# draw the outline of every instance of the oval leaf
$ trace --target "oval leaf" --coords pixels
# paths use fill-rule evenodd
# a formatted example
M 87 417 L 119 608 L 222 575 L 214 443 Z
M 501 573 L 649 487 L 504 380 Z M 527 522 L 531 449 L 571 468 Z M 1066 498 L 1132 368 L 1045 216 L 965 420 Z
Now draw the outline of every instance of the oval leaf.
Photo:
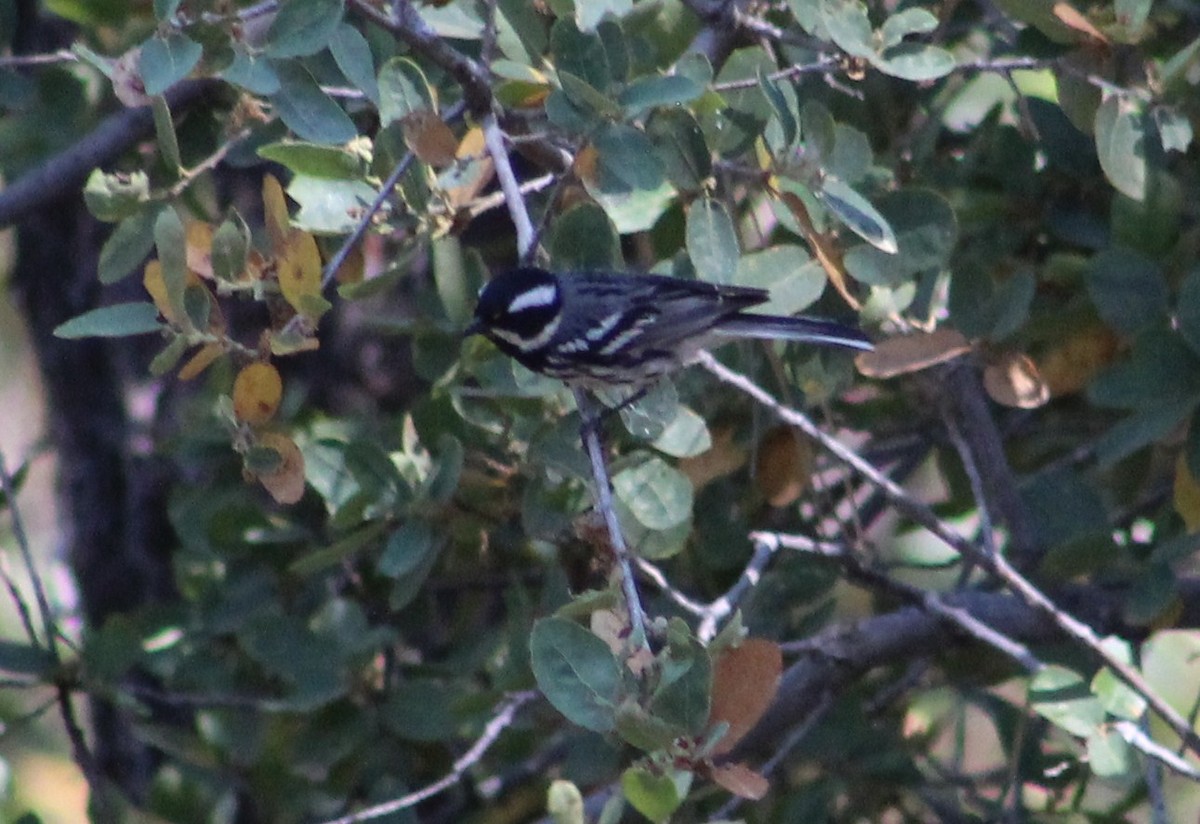
M 97 308 L 65 322 L 56 327 L 53 334 L 57 337 L 67 339 L 75 339 L 87 337 L 120 337 L 158 331 L 165 327 L 159 319 L 158 309 L 151 303 L 131 302 Z
M 575 724 L 597 732 L 606 732 L 614 728 L 616 710 L 622 690 L 620 668 L 613 654 L 603 640 L 575 622 L 563 618 L 551 617 L 535 623 L 530 639 L 531 666 L 539 688 L 554 707 Z

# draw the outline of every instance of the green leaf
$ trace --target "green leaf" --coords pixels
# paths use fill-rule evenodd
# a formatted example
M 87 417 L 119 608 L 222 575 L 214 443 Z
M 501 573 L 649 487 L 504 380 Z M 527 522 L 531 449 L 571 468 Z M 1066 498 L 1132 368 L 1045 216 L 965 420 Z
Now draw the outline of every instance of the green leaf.
M 879 44 L 882 49 L 887 49 L 899 45 L 904 38 L 911 34 L 932 32 L 937 28 L 938 20 L 934 14 L 923 8 L 908 8 L 888 17 L 880 28 L 879 33 Z
M 1162 320 L 1166 316 L 1168 296 L 1166 282 L 1160 267 L 1156 263 L 1133 251 L 1120 247 L 1105 250 L 1094 257 L 1088 270 L 1086 282 L 1088 292 L 1102 319 L 1115 331 L 1124 334 L 1134 334 L 1149 325 Z
M 586 824 L 584 812 L 584 802 L 582 794 L 576 785 L 569 781 L 561 779 L 553 780 L 547 793 L 546 809 L 555 824 Z
M 633 700 L 626 700 L 619 707 L 616 716 L 616 732 L 624 741 L 645 752 L 651 753 L 667 748 L 684 733 L 683 729 L 652 714 Z
M 598 184 L 601 189 L 608 192 L 643 191 L 654 191 L 664 183 L 663 167 L 652 144 L 645 134 L 633 126 L 619 123 L 607 123 L 597 130 L 593 139 L 593 144 L 598 154 L 599 177 Z
M 654 448 L 675 458 L 693 457 L 708 451 L 712 445 L 712 438 L 704 418 L 687 406 L 677 405 L 675 413 L 661 433 L 651 444 Z
M 654 773 L 643 767 L 635 766 L 625 770 L 621 778 L 621 787 L 626 800 L 641 814 L 656 824 L 666 822 L 683 801 L 671 776 Z
M 408 58 L 396 57 L 386 62 L 380 70 L 378 82 L 379 94 L 379 114 L 382 127 L 392 123 L 415 111 L 434 110 L 432 94 L 424 72 L 415 62 Z
M 290 687 L 282 705 L 297 711 L 310 711 L 327 704 L 346 692 L 346 685 L 342 683 L 339 647 L 332 639 L 318 635 L 306 627 L 295 616 L 275 614 L 265 609 L 238 629 L 237 636 L 245 651 L 267 671 L 281 678 Z
M 1086 747 L 1088 765 L 1097 776 L 1103 778 L 1114 778 L 1128 774 L 1135 763 L 1129 745 L 1117 730 L 1107 727 L 1094 730 L 1087 736 Z
M 166 291 L 167 300 L 177 320 L 186 317 L 184 299 L 188 270 L 186 258 L 186 233 L 182 222 L 174 209 L 166 208 L 159 214 L 154 227 L 154 238 Z
M 184 297 L 184 309 L 190 323 L 194 329 L 204 330 L 208 329 L 212 307 L 212 299 L 206 287 L 199 284 L 185 286 Z
M 183 0 L 154 0 L 154 10 L 155 16 L 158 20 L 165 21 L 174 16 Z
M 101 248 L 98 265 L 98 274 L 100 282 L 104 284 L 112 284 L 123 279 L 142 263 L 152 250 L 154 243 L 153 228 L 158 217 L 160 206 L 151 206 L 123 220 L 119 223 Z
M 436 240 L 432 245 L 433 272 L 438 294 L 448 318 L 457 325 L 464 326 L 472 316 L 472 300 L 467 283 L 467 266 L 462 246 L 457 237 L 453 235 L 446 235 Z
M 290 0 L 282 5 L 270 26 L 267 36 L 267 52 L 270 57 L 277 58 L 303 57 L 315 54 L 326 47 L 341 24 L 343 13 L 343 0 Z
M 820 101 L 810 100 L 805 102 L 800 111 L 799 127 L 806 158 L 812 158 L 813 162 L 824 165 L 834 150 L 837 134 L 837 126 L 829 110 Z
M 650 709 L 652 714 L 682 729 L 689 735 L 698 735 L 708 722 L 713 678 L 711 661 L 706 650 L 695 638 L 687 634 L 684 638 L 673 642 L 659 657 L 665 659 L 662 664 L 662 680 L 652 695 Z
M 890 255 L 899 252 L 896 236 L 886 220 L 868 200 L 841 181 L 828 175 L 823 181 L 817 193 L 820 198 L 838 218 L 856 234 L 878 249 Z
M 720 284 L 731 283 L 737 270 L 740 252 L 736 232 L 731 219 L 724 206 L 718 201 L 706 198 L 692 203 L 687 215 L 686 236 L 686 249 L 699 279 Z
M 615 227 L 603 209 L 594 203 L 584 201 L 573 206 L 563 213 L 554 224 L 552 237 L 549 244 L 550 258 L 555 269 L 567 271 L 579 271 L 593 269 L 610 270 L 623 268 L 624 263 L 619 236 Z
M 750 148 L 774 113 L 774 109 L 757 82 L 759 74 L 773 72 L 777 67 L 773 57 L 760 47 L 736 49 L 724 63 L 717 78 L 718 84 L 749 80 L 754 85 L 722 92 L 721 97 L 725 103 L 725 107 L 701 117 L 707 143 L 724 156 Z
M 149 373 L 155 377 L 162 376 L 175 367 L 189 346 L 186 336 L 176 335 L 170 339 L 169 343 L 152 359 L 148 369 Z
M 354 138 L 357 133 L 354 123 L 340 106 L 320 88 L 313 76 L 302 66 L 294 62 L 279 62 L 275 67 L 280 83 L 279 91 L 270 98 L 282 121 L 302 140 L 325 144 L 342 144 Z
M 1111 408 L 1143 409 L 1195 398 L 1200 392 L 1200 360 L 1179 336 L 1168 330 L 1151 327 L 1138 336 L 1127 359 L 1116 363 L 1100 374 L 1088 388 L 1087 397 L 1092 404 Z
M 1176 108 L 1165 106 L 1157 106 L 1152 111 L 1152 117 L 1159 134 L 1159 140 L 1165 151 L 1186 152 L 1193 140 L 1194 134 L 1192 125 L 1186 114 Z
M 859 0 L 820 0 L 820 19 L 835 44 L 849 55 L 869 59 L 875 56 L 874 34 L 865 5 Z
M 48 679 L 55 667 L 54 658 L 46 650 L 23 643 L 0 639 L 0 670 L 9 674 Z
M 612 78 L 608 55 L 601 37 L 597 33 L 584 33 L 569 19 L 561 17 L 555 21 L 550 33 L 550 49 L 555 69 L 560 73 L 567 72 L 602 94 L 608 91 Z
M 781 128 L 784 147 L 792 147 L 799 133 L 797 121 L 787 98 L 777 82 L 760 68 L 758 74 L 758 80 L 760 87 L 773 109 Z
M 443 433 L 438 436 L 438 446 L 435 459 L 421 491 L 425 499 L 437 504 L 448 504 L 457 492 L 465 461 L 465 451 L 461 442 L 454 436 L 448 433 Z
M 84 313 L 55 327 L 53 336 L 64 338 L 97 337 L 124 337 L 128 335 L 143 335 L 147 332 L 156 332 L 166 328 L 158 317 L 158 310 L 153 303 L 142 303 L 116 303 L 112 306 L 104 306 Z
M 914 43 L 905 43 L 889 49 L 872 61 L 873 65 L 882 72 L 891 76 L 914 82 L 921 82 L 937 79 L 945 76 L 956 70 L 957 62 L 952 53 L 938 46 Z
M 704 92 L 704 88 L 690 78 L 678 74 L 674 75 L 642 77 L 634 81 L 618 94 L 617 101 L 625 110 L 625 117 L 636 118 L 651 109 L 664 106 L 681 106 L 694 100 Z
M 454 710 L 456 704 L 463 699 L 461 688 L 454 688 L 453 682 L 424 678 L 405 680 L 388 688 L 388 699 L 380 711 L 380 721 L 385 728 L 405 740 L 421 742 L 433 742 L 447 740 L 454 738 L 459 720 Z
M 1034 676 L 1031 682 L 1029 693 L 1031 705 L 1035 711 L 1069 733 L 1084 738 L 1089 737 L 1105 719 L 1105 713 L 1100 701 L 1092 695 L 1085 680 L 1075 672 L 1059 665 L 1048 665 Z
M 414 519 L 405 523 L 395 530 L 388 539 L 377 566 L 379 573 L 394 579 L 398 579 L 422 567 L 428 556 L 436 551 L 437 543 L 432 529 L 428 523 Z
M 249 228 L 236 209 L 231 209 L 229 214 L 213 234 L 211 257 L 214 275 L 220 281 L 232 282 L 240 278 L 246 265 L 251 240 Z
M 765 314 L 790 315 L 804 310 L 819 299 L 826 285 L 827 277 L 825 270 L 819 263 L 809 258 L 807 251 L 798 245 L 787 244 L 775 246 L 745 255 L 738 261 L 737 270 L 733 282 L 738 285 L 757 287 L 770 290 L 771 298 L 767 303 L 754 309 Z
M 1137 411 L 1114 426 L 1095 443 L 1095 458 L 1101 469 L 1108 469 L 1119 461 L 1140 449 L 1163 440 L 1188 417 L 1193 413 L 1200 398 L 1188 398 Z
M 373 54 L 365 37 L 354 27 L 345 23 L 341 23 L 328 43 L 331 53 L 339 69 L 356 89 L 362 92 L 366 98 L 378 107 L 380 102 L 380 93 L 375 70 Z
M 243 47 L 235 46 L 233 62 L 222 71 L 221 77 L 230 83 L 240 87 L 253 94 L 267 96 L 275 95 L 280 89 L 279 77 L 269 60 L 263 57 L 246 52 Z
M 343 234 L 352 230 L 357 224 L 363 209 L 375 199 L 377 191 L 363 180 L 334 180 L 297 174 L 288 185 L 287 194 L 299 204 L 299 210 L 292 218 L 292 223 L 295 227 L 318 234 Z
M 575 3 L 575 20 L 580 30 L 587 32 L 593 30 L 600 22 L 604 18 L 609 15 L 620 19 L 633 9 L 633 0 L 587 0 Z
M 281 141 L 260 146 L 256 152 L 260 157 L 279 163 L 294 172 L 316 178 L 327 179 L 360 179 L 363 175 L 363 161 L 359 156 L 342 148 L 312 143 L 289 141 Z
M 699 190 L 711 173 L 711 155 L 699 125 L 691 113 L 681 107 L 655 111 L 646 122 L 645 130 L 663 166 L 665 177 L 677 188 L 684 191 Z
M 1176 314 L 1180 332 L 1194 353 L 1200 354 L 1200 267 L 1193 267 L 1184 280 L 1180 288 L 1176 308 Z
M 160 95 L 167 89 L 187 76 L 199 61 L 203 53 L 202 46 L 181 33 L 173 33 L 164 38 L 152 37 L 142 45 L 138 66 L 146 94 L 153 96 Z
M 612 478 L 613 488 L 617 497 L 629 510 L 641 525 L 651 530 L 667 530 L 685 524 L 691 516 L 693 501 L 693 489 L 688 478 L 660 458 L 652 457 L 632 467 L 620 471 Z
M 623 689 L 619 665 L 606 643 L 590 631 L 572 621 L 563 618 L 551 617 L 535 622 L 530 639 L 531 666 L 539 687 L 550 703 L 571 722 L 595 732 L 608 732 L 614 728 L 616 707 L 620 702 Z
M 1136 101 L 1124 95 L 1109 95 L 1097 110 L 1095 126 L 1095 138 L 1097 151 L 1102 170 L 1114 188 L 1136 201 L 1141 201 L 1145 197 L 1147 177 L 1146 140 L 1143 112 Z
M 929 190 L 919 189 L 903 189 L 880 198 L 877 207 L 894 232 L 898 251 L 894 255 L 864 243 L 847 249 L 844 261 L 848 271 L 855 279 L 871 285 L 898 286 L 920 272 L 939 269 L 947 263 L 957 238 L 957 223 L 953 209 L 943 197 Z
M 174 178 L 179 178 L 182 167 L 182 160 L 174 123 L 168 103 L 164 96 L 154 96 L 151 101 L 151 106 L 157 143 L 161 152 L 164 163 Z
M 1146 699 L 1118 678 L 1111 668 L 1105 667 L 1097 672 L 1091 683 L 1091 689 L 1100 701 L 1108 714 L 1121 718 L 1136 721 L 1141 718 L 1147 707 Z M 1103 640 L 1103 647 L 1115 658 L 1129 665 L 1134 665 L 1133 654 L 1128 641 L 1113 636 Z

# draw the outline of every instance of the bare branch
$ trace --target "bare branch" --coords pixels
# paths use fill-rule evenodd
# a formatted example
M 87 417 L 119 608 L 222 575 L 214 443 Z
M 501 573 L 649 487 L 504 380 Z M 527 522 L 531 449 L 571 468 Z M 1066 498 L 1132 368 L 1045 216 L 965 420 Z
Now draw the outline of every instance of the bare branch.
M 631 626 L 629 642 L 633 650 L 649 648 L 645 627 L 646 617 L 637 589 L 630 552 L 625 542 L 615 510 L 609 479 L 600 441 L 599 417 L 592 401 L 583 389 L 573 388 L 577 405 L 583 418 L 582 437 L 591 465 L 594 482 L 596 486 L 596 502 L 605 522 L 618 568 Z
M 324 824 L 352 824 L 377 818 L 412 807 L 442 792 L 458 783 L 469 768 L 478 762 L 506 728 L 510 726 L 517 710 L 537 696 L 536 692 L 526 691 L 509 696 L 502 701 L 493 717 L 486 725 L 482 734 L 462 756 L 455 760 L 449 773 L 427 786 L 399 798 L 367 808 L 347 816 L 328 821 Z
M 803 413 L 781 404 L 773 397 L 746 377 L 722 365 L 706 351 L 696 360 L 721 381 L 734 386 L 773 411 L 784 421 L 799 428 L 880 488 L 899 511 L 929 531 L 965 557 L 974 561 L 1001 581 L 1028 605 L 1050 619 L 1057 628 L 1087 649 L 1093 656 L 1110 669 L 1127 685 L 1144 698 L 1193 752 L 1200 753 L 1200 739 L 1187 720 L 1150 686 L 1138 671 L 1106 650 L 1092 628 L 1059 608 L 1042 592 L 1008 563 L 1002 554 L 989 554 L 945 524 L 926 506 L 914 498 L 847 447 L 821 430 Z

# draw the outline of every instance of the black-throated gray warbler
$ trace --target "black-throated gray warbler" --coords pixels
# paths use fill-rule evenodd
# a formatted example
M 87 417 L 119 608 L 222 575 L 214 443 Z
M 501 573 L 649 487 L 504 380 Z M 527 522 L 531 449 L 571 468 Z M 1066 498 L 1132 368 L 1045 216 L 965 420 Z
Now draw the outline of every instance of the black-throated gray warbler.
M 770 299 L 767 290 L 661 276 L 597 271 L 557 274 L 536 267 L 520 267 L 496 276 L 481 290 L 473 321 L 464 334 L 483 334 L 501 350 L 531 370 L 588 388 L 608 386 L 644 385 L 689 363 L 700 351 L 735 338 L 779 339 L 868 350 L 873 346 L 861 332 L 834 322 L 815 318 L 761 315 L 743 311 Z

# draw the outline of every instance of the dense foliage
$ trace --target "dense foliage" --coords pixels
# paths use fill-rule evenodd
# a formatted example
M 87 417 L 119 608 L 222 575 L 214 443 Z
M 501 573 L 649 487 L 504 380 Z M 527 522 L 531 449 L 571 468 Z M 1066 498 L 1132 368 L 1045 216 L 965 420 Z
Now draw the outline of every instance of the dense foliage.
M 21 596 L 31 616 L 0 648 L 0 670 L 59 709 L 100 821 L 143 809 L 166 821 L 321 822 L 370 808 L 397 821 L 718 821 L 1195 820 L 1200 809 L 1200 644 L 1195 530 L 1200 529 L 1200 165 L 1192 130 L 1200 112 L 1200 7 L 1186 0 L 912 2 L 679 0 L 451 0 L 417 7 L 408 1 L 51 0 L 4 6 L 0 66 L 0 221 L 19 225 L 18 258 L 70 251 L 101 289 L 64 270 L 17 278 L 46 372 L 56 437 L 70 439 L 72 408 L 119 417 L 117 433 L 59 448 L 84 629 L 64 643 L 64 608 Z M 481 283 L 519 258 L 557 269 L 633 269 L 771 289 L 773 313 L 811 312 L 863 327 L 878 343 L 871 354 L 739 342 L 605 419 L 605 456 L 622 533 L 634 555 L 649 644 L 634 629 L 569 389 L 519 367 L 480 338 L 461 339 Z M 107 508 L 70 505 L 106 481 L 76 470 L 76 459 L 115 442 L 124 485 L 152 469 L 160 497 L 137 507 L 164 520 L 153 571 L 123 567 L 122 535 L 95 526 Z M 84 203 L 92 216 L 35 236 L 31 221 Z M 96 371 L 75 371 L 49 352 L 95 352 Z M 20 517 L 20 472 L 3 478 L 10 514 Z M 90 698 L 94 728 L 84 735 L 71 710 Z M 100 577 L 87 561 L 89 543 L 109 553 Z M 101 412 L 99 386 L 125 399 Z

